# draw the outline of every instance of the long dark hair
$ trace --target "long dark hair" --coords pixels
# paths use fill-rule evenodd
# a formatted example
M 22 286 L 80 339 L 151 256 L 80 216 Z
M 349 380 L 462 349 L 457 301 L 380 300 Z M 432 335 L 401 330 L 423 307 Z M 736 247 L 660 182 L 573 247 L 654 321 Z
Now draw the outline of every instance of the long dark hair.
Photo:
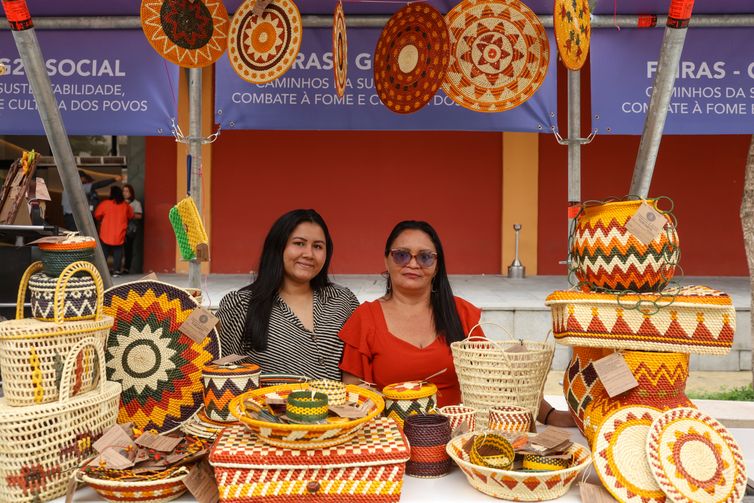
M 129 203 L 134 200 L 135 200 L 135 194 L 134 187 L 130 184 L 124 184 L 123 187 L 124 189 L 127 188 L 129 189 L 129 192 L 131 196 L 128 200 Z M 125 200 L 125 195 L 124 198 Z
M 124 202 L 124 198 L 121 186 L 113 185 L 110 190 L 110 199 L 114 201 L 116 204 L 120 204 Z
M 259 263 L 257 276 L 253 282 L 241 290 L 251 290 L 251 298 L 248 306 L 242 342 L 242 346 L 245 351 L 264 351 L 267 347 L 269 320 L 276 295 L 282 284 L 284 276 L 283 253 L 291 234 L 300 223 L 309 222 L 321 227 L 325 236 L 326 246 L 326 257 L 322 269 L 309 283 L 313 290 L 319 290 L 331 284 L 327 274 L 333 251 L 333 243 L 327 227 L 322 217 L 314 209 L 295 209 L 281 216 L 272 226 L 265 239 Z
M 435 276 L 432 281 L 432 290 L 430 294 L 430 301 L 433 313 L 434 326 L 438 334 L 443 333 L 447 344 L 457 341 L 463 340 L 465 336 L 457 310 L 451 286 L 448 279 L 443 248 L 438 234 L 430 224 L 424 221 L 407 220 L 398 223 L 393 229 L 387 239 L 385 247 L 385 258 L 389 256 L 393 243 L 401 233 L 407 230 L 420 230 L 429 236 L 435 247 L 438 256 Z M 387 279 L 386 293 L 390 294 L 392 287 L 389 275 Z

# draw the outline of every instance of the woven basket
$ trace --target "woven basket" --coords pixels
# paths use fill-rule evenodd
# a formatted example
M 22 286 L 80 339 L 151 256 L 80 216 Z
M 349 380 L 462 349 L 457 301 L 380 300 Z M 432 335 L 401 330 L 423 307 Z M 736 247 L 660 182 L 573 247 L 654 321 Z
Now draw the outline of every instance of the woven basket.
M 64 297 L 63 321 L 71 321 L 91 319 L 95 318 L 98 294 L 95 277 L 83 276 L 69 279 L 67 285 L 63 286 L 60 281 L 60 277 L 54 277 L 41 273 L 31 275 L 28 281 L 32 316 L 40 321 L 54 321 L 54 307 L 56 291 Z M 41 262 L 31 265 L 37 270 L 41 269 Z
M 119 503 L 123 502 L 154 503 L 163 503 L 171 501 L 183 495 L 187 489 L 183 482 L 189 472 L 189 467 L 184 466 L 177 469 L 168 477 L 149 480 L 130 481 L 126 480 L 108 480 L 90 476 L 79 470 L 75 474 L 76 480 L 85 483 L 97 492 L 104 500 Z
M 554 343 L 525 341 L 527 351 L 511 352 L 505 350 L 525 342 L 516 340 L 494 341 L 470 335 L 466 340 L 451 343 L 451 348 L 455 367 L 461 389 L 464 404 L 478 409 L 477 426 L 480 430 L 486 428 L 487 420 L 487 409 L 502 405 L 515 405 L 528 408 L 535 418 L 538 411 L 546 379 L 554 354 Z M 496 323 L 481 323 L 471 328 L 469 335 L 479 326 L 492 325 L 506 331 Z
M 437 410 L 438 413 L 449 418 L 451 430 L 453 436 L 475 430 L 476 424 L 476 415 L 477 411 L 475 408 L 462 405 L 452 405 L 450 406 L 445 406 Z
M 626 224 L 644 202 L 657 209 L 657 199 L 613 202 L 584 206 L 576 221 L 571 246 L 571 266 L 580 282 L 587 287 L 614 290 L 627 290 L 640 292 L 659 291 L 673 278 L 680 253 L 678 237 L 673 220 L 668 214 L 663 215 L 667 222 L 662 232 L 649 244 L 644 244 L 626 228 Z
M 292 420 L 305 423 L 317 423 L 325 420 L 328 416 L 328 397 L 323 393 L 311 389 L 294 391 L 288 394 L 286 405 L 286 415 Z
M 93 262 L 96 243 L 94 238 L 82 236 L 73 236 L 62 242 L 54 243 L 40 243 L 39 248 L 41 252 L 44 273 L 49 276 L 56 277 L 62 274 L 63 270 L 69 265 L 75 262 L 80 261 Z
M 345 384 L 339 381 L 323 379 L 319 380 L 310 381 L 309 384 L 312 389 L 325 394 L 328 398 L 328 404 L 332 406 L 345 405 L 347 396 Z
M 204 399 L 205 411 L 210 420 L 222 422 L 236 422 L 236 418 L 231 415 L 228 406 L 233 399 L 251 389 L 258 389 L 261 369 L 258 365 L 251 363 L 239 364 L 219 365 L 211 364 L 205 365 L 202 371 L 202 375 L 204 386 Z
M 106 381 L 104 373 L 105 365 L 103 349 L 99 339 L 87 338 L 72 344 L 64 364 L 58 402 L 26 407 L 15 407 L 0 398 L 0 501 L 7 503 L 30 503 L 50 500 L 65 494 L 71 473 L 85 459 L 94 454 L 92 444 L 103 432 L 116 423 L 120 390 L 120 384 Z M 93 351 L 98 359 L 98 375 L 99 385 L 96 390 L 73 397 L 70 383 L 76 366 L 77 355 L 86 349 Z
M 532 425 L 533 416 L 528 408 L 507 405 L 505 406 L 494 407 L 489 409 L 487 427 L 491 430 L 495 430 L 513 432 L 529 432 Z
M 410 458 L 406 465 L 406 475 L 421 478 L 435 478 L 442 477 L 448 474 L 453 463 L 445 450 L 445 446 L 451 439 L 451 429 L 449 419 L 442 415 L 434 414 L 432 415 L 415 415 L 408 417 L 404 423 L 404 433 L 411 447 Z
M 448 442 L 446 449 L 448 453 L 465 474 L 469 483 L 476 489 L 484 493 L 501 499 L 513 501 L 541 501 L 555 499 L 564 495 L 582 471 L 590 465 L 592 460 L 589 450 L 585 447 L 575 443 L 570 446 L 567 452 L 572 455 L 573 460 L 571 466 L 567 469 L 544 472 L 531 472 L 502 470 L 474 465 L 469 460 L 469 454 L 464 451 L 463 447 L 475 433 L 471 432 L 457 437 Z
M 405 421 L 409 416 L 419 414 L 432 414 L 436 413 L 437 395 L 437 386 L 431 383 L 419 383 L 419 389 L 403 389 L 403 386 L 408 383 L 395 383 L 384 387 L 382 391 L 385 402 L 385 406 L 384 415 L 396 421 L 402 429 Z
M 72 346 L 83 339 L 93 337 L 103 349 L 110 328 L 115 321 L 112 317 L 102 315 L 102 282 L 94 266 L 87 262 L 77 262 L 66 267 L 59 279 L 56 291 L 54 310 L 55 322 L 46 322 L 33 319 L 23 319 L 23 306 L 27 284 L 30 277 L 42 265 L 38 262 L 29 267 L 23 277 L 18 291 L 16 319 L 0 323 L 0 370 L 4 378 L 3 387 L 7 404 L 21 406 L 46 403 L 57 400 L 63 364 Z M 95 320 L 64 321 L 64 293 L 73 275 L 83 270 L 94 278 L 97 293 Z M 96 377 L 99 373 L 96 367 L 96 353 L 88 349 L 77 355 L 71 384 L 73 395 L 90 390 L 96 385 Z

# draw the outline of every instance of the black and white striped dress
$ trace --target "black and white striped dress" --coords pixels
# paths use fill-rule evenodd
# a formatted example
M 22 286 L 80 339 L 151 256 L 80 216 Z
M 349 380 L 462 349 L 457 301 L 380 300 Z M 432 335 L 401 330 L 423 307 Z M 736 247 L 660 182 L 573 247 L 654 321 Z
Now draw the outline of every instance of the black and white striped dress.
M 277 295 L 270 315 L 267 350 L 263 352 L 249 352 L 252 361 L 260 366 L 264 374 L 295 374 L 312 378 L 341 379 L 339 365 L 343 349 L 343 343 L 338 336 L 340 329 L 359 304 L 354 294 L 347 288 L 334 284 L 314 292 L 313 309 L 314 332 L 307 330 L 285 302 Z M 221 324 L 220 335 L 224 355 L 235 353 L 243 356 L 242 341 L 247 309 L 251 294 L 249 290 L 231 291 L 221 300 L 217 314 Z

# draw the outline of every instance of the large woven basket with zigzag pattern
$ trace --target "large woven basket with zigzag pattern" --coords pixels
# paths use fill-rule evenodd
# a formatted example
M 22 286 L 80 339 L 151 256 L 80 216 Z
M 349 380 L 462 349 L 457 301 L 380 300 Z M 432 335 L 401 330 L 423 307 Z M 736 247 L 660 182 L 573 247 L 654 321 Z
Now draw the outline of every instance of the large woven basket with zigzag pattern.
M 680 253 L 678 237 L 673 221 L 669 215 L 663 215 L 667 220 L 663 230 L 648 244 L 643 243 L 625 226 L 644 201 L 657 209 L 657 200 L 632 200 L 630 201 L 610 202 L 594 205 L 585 205 L 577 218 L 571 244 L 571 266 L 577 278 L 586 287 L 613 290 L 627 290 L 639 292 L 659 291 L 673 278 Z

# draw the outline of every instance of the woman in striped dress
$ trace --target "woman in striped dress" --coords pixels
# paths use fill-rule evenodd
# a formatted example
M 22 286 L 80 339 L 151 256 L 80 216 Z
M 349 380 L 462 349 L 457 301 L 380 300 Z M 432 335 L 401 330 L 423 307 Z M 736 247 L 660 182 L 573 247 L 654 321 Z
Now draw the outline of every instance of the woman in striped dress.
M 217 315 L 221 322 L 220 335 L 224 354 L 249 355 L 254 362 L 261 366 L 263 374 L 294 374 L 314 378 L 341 379 L 341 372 L 338 366 L 343 348 L 338 332 L 359 303 L 350 289 L 331 283 L 327 273 L 334 248 L 326 224 L 315 210 L 298 209 L 286 213 L 274 223 L 265 240 L 256 278 L 251 284 L 239 290 L 228 293 L 221 301 Z

